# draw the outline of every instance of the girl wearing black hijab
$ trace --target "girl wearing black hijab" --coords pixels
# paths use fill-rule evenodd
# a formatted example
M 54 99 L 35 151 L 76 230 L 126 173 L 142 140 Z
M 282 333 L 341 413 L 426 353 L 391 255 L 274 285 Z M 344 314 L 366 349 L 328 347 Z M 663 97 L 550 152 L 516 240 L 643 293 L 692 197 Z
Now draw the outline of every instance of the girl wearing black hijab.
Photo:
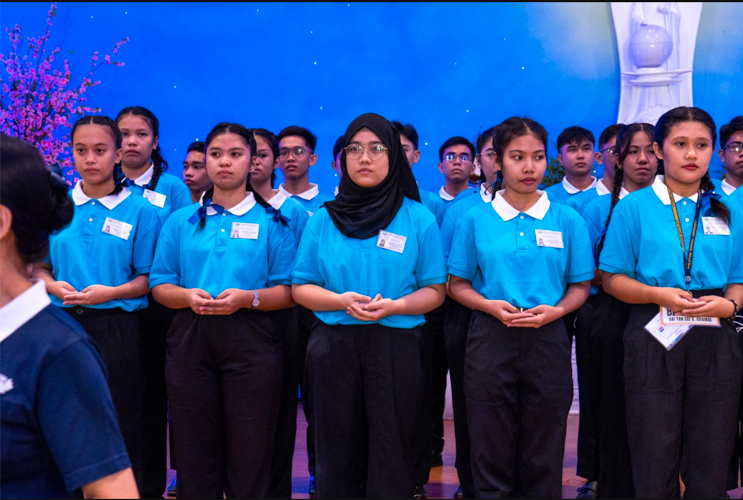
M 342 175 L 338 196 L 313 215 L 305 228 L 292 275 L 294 301 L 313 311 L 316 317 L 307 350 L 307 375 L 315 433 L 317 494 L 321 498 L 406 498 L 414 495 L 415 408 L 422 389 L 418 340 L 425 313 L 442 304 L 445 294 L 446 270 L 435 217 L 421 204 L 417 185 L 400 144 L 399 134 L 387 119 L 370 112 L 355 119 L 347 128 L 341 160 Z

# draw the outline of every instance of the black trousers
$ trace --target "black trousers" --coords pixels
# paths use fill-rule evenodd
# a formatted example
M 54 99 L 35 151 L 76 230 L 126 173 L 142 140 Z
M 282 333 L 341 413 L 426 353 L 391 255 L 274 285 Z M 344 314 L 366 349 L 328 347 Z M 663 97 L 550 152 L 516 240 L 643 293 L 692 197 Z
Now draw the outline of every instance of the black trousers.
M 598 477 L 600 493 L 603 498 L 634 498 L 635 494 L 633 485 L 626 416 L 625 391 L 623 379 L 624 348 L 623 337 L 631 306 L 604 292 L 600 287 L 594 302 L 591 336 L 598 375 L 596 383 L 598 397 L 594 399 L 595 407 L 594 414 L 598 414 L 597 437 Z
M 741 390 L 741 398 L 738 411 L 738 422 L 736 426 L 736 432 L 733 443 L 733 452 L 730 465 L 727 489 L 732 490 L 737 488 L 739 484 L 739 470 L 741 470 L 741 458 L 743 458 L 743 437 L 741 434 L 741 422 L 743 422 L 743 384 Z M 737 334 L 743 350 L 743 330 Z M 743 324 L 743 317 L 738 316 L 737 321 Z
M 741 346 L 730 323 L 723 320 L 720 328 L 694 327 L 669 352 L 643 328 L 658 312 L 658 305 L 646 304 L 632 306 L 624 338 L 625 355 L 624 366 L 628 432 L 635 492 L 643 498 L 668 498 L 679 495 L 679 473 L 685 485 L 685 498 L 725 498 L 729 463 L 732 451 L 739 404 L 742 368 Z M 694 292 L 695 296 L 720 293 L 712 292 Z
M 426 315 L 427 322 L 424 326 L 431 335 L 431 375 L 430 379 L 432 395 L 431 400 L 431 410 L 432 432 L 430 437 L 432 450 L 439 453 L 443 452 L 444 444 L 444 433 L 443 414 L 445 409 L 446 397 L 447 375 L 449 371 L 444 334 L 444 325 L 446 309 L 446 300 L 445 303 Z
M 432 431 L 433 425 L 432 420 L 432 363 L 433 335 L 432 328 L 435 328 L 429 312 L 426 316 L 426 323 L 420 327 L 421 332 L 419 344 L 421 369 L 423 383 L 415 418 L 415 452 L 414 481 L 416 485 L 422 485 L 428 483 L 432 460 Z
M 475 494 L 474 481 L 472 471 L 470 445 L 470 437 L 464 389 L 465 371 L 465 355 L 467 343 L 468 332 L 472 310 L 453 300 L 447 300 L 446 304 L 447 308 L 444 327 L 446 351 L 450 375 L 455 433 L 456 457 L 455 463 L 460 484 L 464 498 L 474 498 Z M 498 453 L 497 449 L 490 452 Z
M 167 478 L 167 397 L 165 375 L 166 336 L 172 322 L 175 311 L 155 301 L 149 293 L 148 298 L 149 306 L 139 311 L 140 327 L 143 349 L 143 364 L 145 385 L 144 400 L 144 480 L 142 498 L 160 498 L 165 490 Z
M 317 494 L 319 498 L 411 498 L 414 492 L 415 432 L 415 416 L 422 384 L 419 356 L 420 329 L 389 328 L 378 324 L 360 325 L 327 325 L 317 320 L 313 328 L 307 352 L 307 367 L 310 389 L 312 421 L 315 425 Z
M 139 316 L 137 312 L 126 312 L 119 308 L 111 309 L 95 309 L 78 306 L 63 309 L 78 321 L 88 334 L 96 343 L 106 364 L 108 385 L 117 414 L 120 428 L 129 456 L 138 490 L 143 492 L 144 446 L 143 413 L 144 387 L 144 380 L 142 364 L 142 348 L 139 325 Z
M 271 312 L 281 343 L 282 361 L 282 381 L 278 423 L 274 440 L 274 448 L 270 479 L 268 498 L 291 498 L 292 488 L 292 466 L 296 437 L 297 401 L 298 374 L 297 351 L 298 314 L 296 307 Z
M 268 493 L 274 440 L 279 412 L 282 368 L 281 347 L 272 318 L 265 312 L 242 309 L 228 316 L 200 316 L 187 308 L 177 312 L 167 338 L 166 377 L 171 414 L 176 432 L 174 437 L 178 468 L 177 494 L 179 498 L 243 498 L 265 498 Z
M 596 383 L 597 371 L 595 364 L 595 349 L 591 337 L 591 326 L 593 311 L 593 296 L 589 298 L 580 308 L 564 317 L 564 321 L 570 343 L 575 338 L 576 361 L 579 393 L 579 409 L 580 413 L 577 448 L 577 475 L 591 481 L 598 480 L 597 445 L 597 420 L 595 400 L 598 396 Z
M 297 306 L 298 322 L 298 349 L 296 354 L 301 400 L 303 411 L 307 424 L 306 437 L 306 441 L 308 460 L 308 471 L 311 476 L 315 476 L 315 451 L 313 425 L 311 420 L 310 401 L 310 389 L 307 383 L 307 376 L 306 359 L 308 344 L 312 328 L 317 319 L 313 312 L 302 306 Z
M 562 473 L 568 414 L 572 399 L 571 351 L 563 320 L 557 320 L 538 329 L 507 327 L 494 317 L 476 310 L 472 315 L 467 340 L 465 375 L 465 390 L 476 498 L 560 498 L 562 493 Z

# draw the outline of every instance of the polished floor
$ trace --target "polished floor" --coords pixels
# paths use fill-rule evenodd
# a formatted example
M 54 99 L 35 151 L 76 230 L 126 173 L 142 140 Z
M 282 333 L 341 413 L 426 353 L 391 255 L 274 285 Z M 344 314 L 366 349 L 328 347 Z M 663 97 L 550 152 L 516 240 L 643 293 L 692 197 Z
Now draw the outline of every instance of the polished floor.
M 443 455 L 444 465 L 431 470 L 429 482 L 425 487 L 429 498 L 437 498 L 452 499 L 458 486 L 458 479 L 454 465 L 455 455 L 454 428 L 452 420 L 444 420 L 445 444 Z M 297 422 L 297 437 L 294 456 L 292 480 L 292 497 L 297 499 L 308 498 L 308 491 L 309 475 L 307 469 L 306 440 L 306 423 L 301 407 L 298 405 Z M 575 498 L 577 488 L 586 481 L 575 475 L 577 458 L 576 450 L 578 421 L 579 416 L 570 414 L 568 418 L 568 426 L 563 469 L 563 485 L 562 494 L 563 498 Z M 731 498 L 740 498 L 743 493 L 743 487 L 729 492 Z M 175 471 L 168 469 L 168 485 L 175 476 Z

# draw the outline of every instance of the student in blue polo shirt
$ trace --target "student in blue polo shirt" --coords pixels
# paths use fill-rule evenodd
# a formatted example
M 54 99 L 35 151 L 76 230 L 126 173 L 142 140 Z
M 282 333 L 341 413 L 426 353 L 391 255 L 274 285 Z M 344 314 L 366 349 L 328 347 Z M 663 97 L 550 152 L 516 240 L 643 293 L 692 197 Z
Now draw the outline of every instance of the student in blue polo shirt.
M 596 187 L 597 179 L 591 173 L 593 168 L 595 140 L 592 132 L 580 126 L 571 126 L 561 132 L 557 140 L 557 146 L 558 152 L 557 161 L 562 164 L 565 170 L 565 176 L 561 182 L 545 189 L 553 202 L 566 204 L 569 198 Z
M 297 390 L 301 367 L 305 366 L 298 356 L 304 357 L 306 349 L 299 351 L 297 306 L 274 312 L 277 329 L 281 338 L 283 367 L 280 411 L 274 444 L 274 450 L 268 498 L 290 498 L 292 490 L 291 479 L 296 433 L 297 401 Z M 250 182 L 253 190 L 286 218 L 298 244 L 309 216 L 302 205 L 273 188 L 275 177 L 275 170 L 278 166 L 279 144 L 278 138 L 270 131 L 260 128 L 252 129 L 256 142 L 256 157 L 253 170 L 250 175 Z M 314 470 L 314 456 L 311 464 Z M 311 430 L 307 435 L 311 440 Z
M 94 343 L 78 324 L 51 303 L 43 281 L 28 280 L 28 267 L 41 261 L 48 252 L 50 232 L 60 230 L 73 219 L 74 206 L 68 195 L 66 182 L 45 169 L 43 159 L 36 148 L 16 138 L 0 134 L 0 272 L 0 434 L 2 438 L 0 488 L 3 498 L 72 498 L 74 494 L 88 498 L 136 498 L 138 494 L 106 380 L 104 363 Z
M 476 193 L 477 189 L 470 189 L 468 183 L 470 177 L 474 171 L 475 147 L 468 139 L 460 136 L 455 136 L 446 140 L 439 149 L 439 171 L 444 175 L 445 181 L 438 194 L 447 210 L 452 206 L 469 195 Z
M 591 333 L 595 382 L 592 387 L 597 395 L 591 402 L 590 417 L 595 421 L 596 429 L 594 476 L 583 488 L 606 498 L 634 498 L 626 421 L 626 411 L 622 367 L 624 357 L 623 334 L 629 316 L 629 305 L 606 293 L 600 286 L 600 270 L 594 280 L 591 293 L 593 302 Z M 611 220 L 611 215 L 618 202 L 630 193 L 650 186 L 654 181 L 657 169 L 657 160 L 653 147 L 654 127 L 646 123 L 635 123 L 622 128 L 616 138 L 616 168 L 612 196 L 599 196 L 590 201 L 583 211 L 596 261 L 603 247 L 605 234 Z
M 344 135 L 340 135 L 334 144 L 333 149 L 333 160 L 331 161 L 331 165 L 332 169 L 336 172 L 335 176 L 339 177 L 339 182 L 343 174 L 340 165 L 340 158 L 342 151 Z M 333 193 L 334 197 L 338 195 L 339 190 L 339 186 L 336 186 Z
M 665 176 L 657 176 L 652 187 L 628 195 L 614 210 L 600 258 L 603 288 L 618 299 L 633 305 L 624 334 L 624 375 L 630 455 L 635 492 L 645 498 L 665 498 L 679 495 L 679 473 L 686 488 L 685 496 L 696 498 L 725 498 L 728 468 L 733 449 L 742 371 L 741 347 L 730 320 L 743 300 L 743 264 L 740 238 L 733 238 L 743 230 L 742 219 L 715 196 L 708 172 L 715 145 L 716 127 L 710 115 L 699 108 L 677 107 L 661 116 L 656 126 L 653 148 L 664 168 Z M 693 326 L 679 341 L 673 325 L 661 326 L 660 306 L 682 316 L 706 318 L 700 324 L 719 322 L 719 327 Z M 670 328 L 676 340 L 664 338 Z
M 138 486 L 142 492 L 143 466 L 143 404 L 144 390 L 139 311 L 147 306 L 148 279 L 160 226 L 156 210 L 148 201 L 136 195 L 114 179 L 121 176 L 116 164 L 121 158 L 121 134 L 113 119 L 101 116 L 86 116 L 76 121 L 71 132 L 72 147 L 75 167 L 82 180 L 77 183 L 71 193 L 75 208 L 72 224 L 50 238 L 50 251 L 44 265 L 38 269 L 40 278 L 44 279 L 53 304 L 62 308 L 79 322 L 98 345 L 107 368 L 109 386 Z
M 547 132 L 542 126 L 530 119 L 513 117 L 498 126 L 494 141 L 496 160 L 502 173 L 504 189 L 497 192 L 492 202 L 473 208 L 463 216 L 456 229 L 449 259 L 449 293 L 457 301 L 474 310 L 467 337 L 465 384 L 473 476 L 476 498 L 560 498 L 562 491 L 562 469 L 568 412 L 573 398 L 570 345 L 562 317 L 580 306 L 587 299 L 594 268 L 585 223 L 573 209 L 549 202 L 548 194 L 537 190 L 546 169 Z
M 320 194 L 318 185 L 309 182 L 309 168 L 315 164 L 318 156 L 314 153 L 317 141 L 317 137 L 310 130 L 297 126 L 289 126 L 280 131 L 278 136 L 279 142 L 279 166 L 284 176 L 284 182 L 279 187 L 279 191 L 286 196 L 294 199 L 304 207 L 311 217 L 326 201 L 333 200 L 329 196 Z
M 737 116 L 728 123 L 720 127 L 720 148 L 718 154 L 725 168 L 725 179 L 712 179 L 715 188 L 715 192 L 721 196 L 724 201 L 736 191 L 743 183 L 743 116 Z
M 169 218 L 162 230 L 151 275 L 154 298 L 166 306 L 178 310 L 168 333 L 166 371 L 171 416 L 176 430 L 175 444 L 179 475 L 177 486 L 178 498 L 264 498 L 268 493 L 273 446 L 280 402 L 282 362 L 280 340 L 271 317 L 265 312 L 293 306 L 289 285 L 296 245 L 293 233 L 288 224 L 250 185 L 249 172 L 252 167 L 256 143 L 252 133 L 240 125 L 220 122 L 207 136 L 207 171 L 215 186 L 205 194 L 200 207 L 191 206 L 178 211 Z
M 294 300 L 315 312 L 316 317 L 307 353 L 312 419 L 315 429 L 317 496 L 323 498 L 410 498 L 414 492 L 415 411 L 422 386 L 419 348 L 420 326 L 424 321 L 424 314 L 444 302 L 445 269 L 435 217 L 420 202 L 417 186 L 401 147 L 399 134 L 385 118 L 371 113 L 362 115 L 350 124 L 345 135 L 339 196 L 310 218 L 303 235 L 292 276 Z

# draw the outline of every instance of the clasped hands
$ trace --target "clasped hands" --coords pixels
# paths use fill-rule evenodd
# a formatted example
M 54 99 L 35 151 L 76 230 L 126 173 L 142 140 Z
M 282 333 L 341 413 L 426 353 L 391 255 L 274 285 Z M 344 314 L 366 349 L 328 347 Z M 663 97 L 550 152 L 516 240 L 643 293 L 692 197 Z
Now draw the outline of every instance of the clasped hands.
M 371 322 L 380 320 L 388 316 L 398 314 L 398 301 L 387 298 L 382 298 L 381 294 L 378 294 L 373 298 L 353 292 L 346 292 L 339 295 L 339 310 L 345 309 L 349 315 L 358 320 Z

